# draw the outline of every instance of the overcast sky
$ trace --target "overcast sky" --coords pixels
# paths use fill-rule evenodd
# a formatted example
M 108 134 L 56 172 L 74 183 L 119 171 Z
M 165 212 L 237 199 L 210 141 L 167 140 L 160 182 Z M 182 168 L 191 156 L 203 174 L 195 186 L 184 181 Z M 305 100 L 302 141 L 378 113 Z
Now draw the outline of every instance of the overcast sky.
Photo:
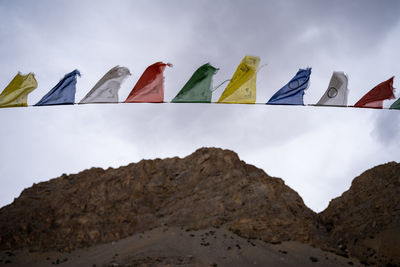
M 157 61 L 172 62 L 174 67 L 165 69 L 165 101 L 171 100 L 200 65 L 209 62 L 220 69 L 214 78 L 215 85 L 232 76 L 244 55 L 257 55 L 266 66 L 257 75 L 257 103 L 264 103 L 296 74 L 299 68 L 312 67 L 311 84 L 304 98 L 306 104 L 315 104 L 326 90 L 333 71 L 344 71 L 349 77 L 349 105 L 353 104 L 377 84 L 397 74 L 393 87 L 399 87 L 400 33 L 400 1 L 393 0 L 311 1 L 303 0 L 249 1 L 219 0 L 201 1 L 142 1 L 0 0 L 0 86 L 2 91 L 19 70 L 24 74 L 34 72 L 40 86 L 28 96 L 28 104 L 35 104 L 67 73 L 77 68 L 83 73 L 77 84 L 76 103 L 80 100 L 108 70 L 116 65 L 127 66 L 132 74 L 121 87 L 119 100 L 124 100 L 146 67 Z M 0 109 L 0 206 L 8 204 L 26 187 L 61 175 L 75 173 L 91 167 L 116 167 L 140 160 L 188 155 L 198 148 L 214 146 L 234 150 L 243 160 L 265 170 L 271 176 L 280 177 L 303 198 L 306 205 L 317 212 L 323 210 L 332 198 L 340 196 L 350 186 L 352 179 L 373 166 L 391 161 L 400 161 L 400 111 L 325 107 L 205 104 L 95 104 L 88 105 L 16 108 Z M 214 102 L 222 93 L 224 86 L 213 93 Z M 386 101 L 383 106 L 388 107 L 394 101 Z

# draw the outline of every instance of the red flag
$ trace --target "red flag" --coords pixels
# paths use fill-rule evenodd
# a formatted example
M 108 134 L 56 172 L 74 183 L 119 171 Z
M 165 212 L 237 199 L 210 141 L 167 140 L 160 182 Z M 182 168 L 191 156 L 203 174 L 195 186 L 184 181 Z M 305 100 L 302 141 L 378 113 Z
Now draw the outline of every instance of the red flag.
M 383 107 L 383 102 L 384 100 L 393 99 L 395 98 L 394 93 L 393 82 L 394 76 L 388 80 L 381 83 L 375 87 L 371 90 L 365 95 L 354 105 L 355 107 L 370 108 L 375 108 L 382 109 Z
M 127 98 L 124 102 L 127 103 L 143 102 L 152 103 L 159 103 L 163 102 L 164 98 L 164 79 L 163 72 L 166 66 L 172 67 L 172 64 L 168 63 L 166 64 L 162 62 L 156 62 L 148 67 L 144 72 L 134 87 Z

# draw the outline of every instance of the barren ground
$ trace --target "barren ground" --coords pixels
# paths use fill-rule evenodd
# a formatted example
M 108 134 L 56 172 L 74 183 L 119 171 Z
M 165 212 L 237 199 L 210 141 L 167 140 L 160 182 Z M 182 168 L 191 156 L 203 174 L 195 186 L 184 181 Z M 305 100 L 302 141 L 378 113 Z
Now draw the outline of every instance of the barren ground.
M 362 266 L 356 259 L 343 257 L 297 242 L 290 241 L 276 244 L 266 243 L 260 240 L 250 240 L 242 238 L 225 229 L 208 228 L 204 230 L 194 231 L 178 228 L 170 228 L 166 226 L 142 233 L 114 242 L 75 250 L 69 253 L 51 252 L 6 251 L 0 253 L 0 266 L 27 266 L 36 267 L 61 265 L 62 266 L 169 266 L 271 266 L 275 267 L 286 266 Z

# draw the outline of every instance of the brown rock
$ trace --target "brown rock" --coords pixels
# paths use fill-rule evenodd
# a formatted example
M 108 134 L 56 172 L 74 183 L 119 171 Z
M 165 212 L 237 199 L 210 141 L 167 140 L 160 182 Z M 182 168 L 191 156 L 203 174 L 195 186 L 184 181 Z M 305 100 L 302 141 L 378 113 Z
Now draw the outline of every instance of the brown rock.
M 353 180 L 351 188 L 339 197 L 331 201 L 327 209 L 320 214 L 321 221 L 326 227 L 330 235 L 329 242 L 331 247 L 337 248 L 343 251 L 357 257 L 365 263 L 376 264 L 379 266 L 391 266 L 400 265 L 400 164 L 392 162 L 371 169 L 365 172 Z
M 0 249 L 30 248 L 32 250 L 67 250 L 120 239 L 145 230 L 164 225 L 184 227 L 188 229 L 201 229 L 212 226 L 217 227 L 224 225 L 244 237 L 257 237 L 269 242 L 276 241 L 293 240 L 310 243 L 316 231 L 315 222 L 316 214 L 305 206 L 299 195 L 283 183 L 282 179 L 269 177 L 265 172 L 240 160 L 235 152 L 213 148 L 204 148 L 183 159 L 177 158 L 146 160 L 120 168 L 106 170 L 95 168 L 73 175 L 61 177 L 37 184 L 25 190 L 12 204 L 0 209 Z
M 74 249 L 117 240 L 158 227 L 173 226 L 188 230 L 222 226 L 247 239 L 255 238 L 276 244 L 282 241 L 292 240 L 315 245 L 338 254 L 355 256 L 367 264 L 375 264 L 379 266 L 395 266 L 400 264 L 400 164 L 393 162 L 373 168 L 354 179 L 351 188 L 340 197 L 332 200 L 328 208 L 318 215 L 306 207 L 298 194 L 287 186 L 282 179 L 270 177 L 263 171 L 240 160 L 235 152 L 214 148 L 203 148 L 182 159 L 178 158 L 147 160 L 116 169 L 93 168 L 74 175 L 67 175 L 34 185 L 26 190 L 11 204 L 0 209 L 0 250 L 25 248 L 36 251 L 54 250 L 69 251 Z

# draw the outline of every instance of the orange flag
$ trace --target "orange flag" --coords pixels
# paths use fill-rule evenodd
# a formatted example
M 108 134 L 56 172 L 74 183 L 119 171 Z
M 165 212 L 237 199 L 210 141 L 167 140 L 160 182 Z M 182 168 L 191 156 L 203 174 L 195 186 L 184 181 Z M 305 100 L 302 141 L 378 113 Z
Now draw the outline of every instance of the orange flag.
M 356 107 L 369 108 L 373 108 L 382 109 L 383 107 L 383 102 L 384 100 L 393 99 L 395 98 L 394 93 L 393 82 L 394 76 L 388 80 L 381 83 L 375 87 L 371 90 L 358 101 L 354 106 Z
M 164 99 L 164 77 L 163 72 L 167 66 L 172 67 L 171 63 L 156 62 L 148 67 L 144 72 L 134 87 L 127 98 L 124 102 L 127 103 L 136 103 L 140 102 L 155 103 L 162 103 Z

